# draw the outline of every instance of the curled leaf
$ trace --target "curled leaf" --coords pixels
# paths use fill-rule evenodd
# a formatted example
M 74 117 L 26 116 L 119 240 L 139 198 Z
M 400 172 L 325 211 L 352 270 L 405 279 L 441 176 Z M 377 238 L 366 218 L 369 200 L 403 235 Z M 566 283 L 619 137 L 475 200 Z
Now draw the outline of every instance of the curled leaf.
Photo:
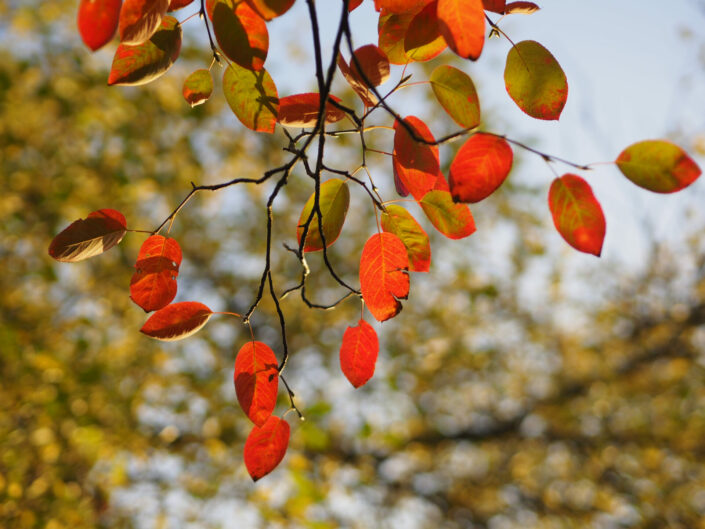
M 255 482 L 271 472 L 281 462 L 287 450 L 290 434 L 290 428 L 288 422 L 272 414 L 261 427 L 255 425 L 248 436 L 244 448 L 244 461 L 248 472 Z
M 384 321 L 393 317 L 400 312 L 402 305 L 398 300 L 407 298 L 409 292 L 408 257 L 403 242 L 394 234 L 383 232 L 370 237 L 364 246 L 360 263 L 360 280 L 362 296 L 366 305 L 374 317 L 379 321 Z
M 320 185 L 319 204 L 321 215 L 321 222 L 326 245 L 327 248 L 336 241 L 342 229 L 348 211 L 350 196 L 349 188 L 346 182 L 340 179 L 331 179 Z M 314 213 L 306 236 L 306 242 L 303 248 L 304 252 L 323 250 L 323 241 L 321 240 L 317 214 Z M 315 196 L 315 191 L 309 198 L 302 211 L 297 227 L 297 239 L 300 245 L 303 236 L 304 226 L 314 208 Z
M 159 28 L 163 18 L 169 7 L 169 0 L 124 0 L 121 8 L 119 20 L 119 30 L 120 40 L 122 44 L 131 45 L 136 45 L 141 44 L 149 39 Z
M 378 86 L 387 81 L 390 75 L 390 63 L 385 53 L 377 46 L 373 44 L 368 44 L 355 50 L 351 58 L 350 65 L 351 73 L 366 86 L 368 81 L 373 86 Z
M 532 2 L 524 1 L 514 1 L 506 4 L 505 10 L 505 14 L 531 14 L 539 10 L 539 6 Z
M 160 235 L 152 235 L 141 246 L 135 266 L 136 270 L 131 279 L 130 288 L 131 299 L 145 311 L 149 312 L 163 308 L 173 300 L 177 292 L 177 286 L 176 279 L 182 259 L 182 253 L 179 245 L 175 239 L 164 237 Z
M 671 193 L 676 192 L 690 185 L 700 176 L 701 171 L 698 165 L 678 146 L 665 140 L 646 140 L 631 145 L 621 152 L 616 161 L 617 166 L 624 175 L 635 184 L 645 189 L 659 193 Z
M 251 341 L 242 346 L 236 357 L 234 376 L 234 381 L 238 402 L 243 410 L 253 423 L 262 427 L 272 413 L 276 405 L 279 375 L 277 359 L 273 351 L 265 344 L 261 342 Z
M 103 253 L 119 243 L 127 231 L 125 218 L 119 211 L 112 209 L 102 209 L 91 213 L 84 219 L 77 220 L 57 235 L 52 241 L 49 248 L 49 255 L 58 261 L 67 262 L 77 262 Z
M 482 200 L 494 192 L 505 180 L 511 169 L 513 161 L 513 154 L 511 148 L 505 139 L 491 134 L 477 133 L 470 137 L 459 150 L 451 165 L 449 183 L 453 201 L 474 203 Z
M 206 305 L 198 302 L 179 302 L 167 306 L 153 313 L 140 330 L 143 334 L 162 341 L 173 341 L 183 339 L 195 333 L 205 325 L 213 313 Z
M 376 332 L 370 324 L 361 319 L 356 327 L 349 327 L 345 330 L 339 355 L 342 372 L 355 388 L 362 386 L 373 376 L 379 349 L 379 344 Z
M 213 88 L 213 80 L 210 71 L 206 69 L 198 69 L 190 74 L 184 81 L 182 92 L 185 101 L 193 107 L 205 103 L 211 96 Z
M 79 5 L 77 23 L 80 35 L 85 45 L 89 47 L 92 51 L 95 51 L 103 46 L 112 39 L 118 26 L 120 11 L 123 0 L 81 0 Z

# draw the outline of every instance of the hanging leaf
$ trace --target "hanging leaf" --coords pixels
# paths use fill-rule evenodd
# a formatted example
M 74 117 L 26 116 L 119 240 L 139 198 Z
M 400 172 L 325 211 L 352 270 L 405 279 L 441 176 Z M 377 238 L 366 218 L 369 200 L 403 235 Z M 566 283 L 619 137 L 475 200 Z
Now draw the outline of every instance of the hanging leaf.
M 415 15 L 412 13 L 406 13 L 402 14 L 388 14 L 379 16 L 378 29 L 378 43 L 379 47 L 387 56 L 391 64 L 405 64 L 410 61 L 405 51 L 405 38 L 409 26 Z
M 458 239 L 466 237 L 470 235 L 476 231 L 475 223 L 470 210 L 467 205 L 453 202 L 451 195 L 448 191 L 434 190 L 427 193 L 419 203 L 427 216 L 437 230 L 447 237 L 453 239 Z
M 402 306 L 398 299 L 406 299 L 409 291 L 408 258 L 403 242 L 397 236 L 390 233 L 379 233 L 370 237 L 364 246 L 360 264 L 360 276 L 361 290 L 364 301 L 373 316 L 379 321 L 384 321 L 393 317 L 400 312 Z
M 282 15 L 288 11 L 294 3 L 295 0 L 247 0 L 251 6 L 263 19 L 268 21 Z
M 568 86 L 566 77 L 560 65 L 549 51 L 536 41 L 522 41 L 511 48 L 508 54 L 504 74 L 506 89 L 512 99 L 526 114 L 537 119 L 548 120 L 558 120 L 567 100 L 568 92 Z
M 179 302 L 167 306 L 153 313 L 140 330 L 143 334 L 162 341 L 173 341 L 183 339 L 195 333 L 205 325 L 213 313 L 206 305 L 198 302 Z
M 67 262 L 77 262 L 103 253 L 119 243 L 127 231 L 125 218 L 119 211 L 112 209 L 102 209 L 91 213 L 84 219 L 77 220 L 57 235 L 52 241 L 49 248 L 49 255 L 58 261 Z
M 431 60 L 440 54 L 447 46 L 446 42 L 440 31 L 440 26 L 437 14 L 437 2 L 433 1 L 417 13 L 410 22 L 404 38 L 404 48 L 407 59 L 420 62 Z
M 320 93 L 303 93 L 284 97 L 279 100 L 278 121 L 282 126 L 303 128 L 314 127 L 317 121 L 320 107 Z M 345 112 L 336 107 L 328 101 L 326 105 L 325 123 L 334 123 L 342 120 L 345 116 Z M 337 102 L 342 101 L 337 97 L 329 94 L 329 98 Z
M 261 427 L 255 425 L 248 436 L 244 448 L 244 461 L 249 474 L 255 482 L 269 473 L 276 468 L 283 458 L 287 450 L 290 434 L 290 427 L 286 421 L 272 414 Z
M 350 194 L 347 183 L 340 179 L 331 179 L 321 184 L 320 189 L 319 203 L 323 230 L 326 246 L 328 247 L 335 242 L 340 234 L 349 206 Z M 306 252 L 323 250 L 323 243 L 321 239 L 317 216 L 314 212 L 306 237 L 306 242 L 303 249 Z M 314 208 L 315 196 L 315 191 L 309 198 L 304 207 L 297 226 L 297 239 L 300 246 L 303 233 L 303 227 Z
M 416 272 L 428 272 L 430 268 L 431 256 L 431 249 L 428 235 L 409 212 L 404 208 L 400 206 L 392 204 L 387 206 L 385 211 L 381 217 L 381 224 L 383 231 L 394 234 L 401 240 L 405 247 L 409 260 L 409 270 Z
M 347 328 L 344 333 L 340 353 L 341 371 L 355 388 L 362 386 L 373 376 L 379 349 L 379 342 L 374 328 L 364 320 L 360 319 L 357 326 Z
M 452 51 L 461 57 L 473 60 L 478 59 L 483 49 L 485 37 L 485 14 L 483 8 L 482 0 L 438 0 L 437 14 L 441 33 Z
M 440 173 L 439 151 L 437 145 L 430 145 L 416 141 L 414 136 L 430 142 L 435 142 L 434 137 L 424 122 L 414 116 L 409 116 L 403 119 L 415 133 L 413 137 L 401 123 L 395 122 L 394 148 L 396 165 L 396 173 L 406 188 L 416 200 L 420 200 L 429 191 L 434 187 Z
M 348 11 L 350 12 L 360 6 L 363 0 L 349 0 L 348 5 Z
M 269 44 L 269 36 L 265 21 L 245 0 L 208 0 L 207 10 L 212 22 L 213 30 L 220 48 L 227 57 L 241 67 L 251 70 L 258 71 L 262 70 L 267 56 Z
M 504 14 L 506 0 L 482 0 L 483 6 L 485 10 L 491 11 L 500 14 Z
M 168 9 L 169 12 L 178 10 L 191 4 L 194 0 L 171 0 Z
M 568 244 L 582 252 L 589 253 L 599 257 L 601 253 L 606 230 L 606 222 L 601 206 L 595 197 L 589 184 L 579 176 L 571 174 L 566 174 L 554 180 L 550 188 L 548 200 L 555 227 Z
M 471 136 L 459 150 L 450 167 L 450 190 L 454 201 L 476 203 L 491 195 L 504 181 L 508 175 L 513 163 L 513 155 L 511 147 L 505 139 L 490 134 L 478 133 Z
M 377 98 L 364 82 L 364 81 L 354 74 L 348 64 L 340 54 L 337 59 L 337 65 L 343 76 L 355 92 L 361 99 L 366 107 L 373 107 L 377 102 Z
M 206 69 L 200 69 L 191 73 L 184 81 L 182 92 L 185 101 L 193 107 L 204 103 L 210 98 L 213 88 L 213 80 L 210 71 Z
M 449 65 L 439 65 L 432 73 L 429 79 L 435 96 L 441 105 L 454 121 L 464 128 L 473 128 L 480 125 L 480 112 L 479 99 L 472 79 L 462 71 Z
M 178 58 L 181 47 L 181 40 L 182 32 L 181 27 L 176 19 L 170 16 L 164 16 L 160 28 L 147 42 L 134 46 L 120 44 L 116 50 L 108 80 L 108 85 L 124 85 L 124 86 L 145 84 L 163 75 Z
M 387 81 L 390 75 L 390 64 L 386 55 L 380 48 L 373 44 L 369 44 L 361 47 L 355 50 L 351 58 L 350 65 L 351 74 L 359 80 L 364 86 L 368 86 L 367 80 L 373 86 L 378 86 Z M 357 65 L 355 59 L 360 66 Z
M 393 174 L 395 186 L 397 192 L 400 196 L 405 197 L 409 195 L 409 191 L 408 190 L 402 181 L 399 175 L 399 163 L 396 158 L 396 152 L 393 152 L 392 157 L 393 170 Z
M 176 279 L 182 259 L 182 253 L 179 245 L 175 239 L 164 237 L 160 235 L 152 235 L 141 246 L 135 266 L 136 270 L 132 277 L 130 287 L 131 299 L 145 311 L 149 312 L 163 308 L 173 300 L 177 292 L 177 284 Z
M 122 44 L 131 45 L 137 45 L 148 41 L 159 28 L 169 6 L 169 0 L 124 0 L 120 13 L 119 22 L 119 30 L 120 40 Z
M 252 130 L 260 132 L 273 133 L 277 120 L 279 101 L 276 87 L 268 72 L 264 69 L 254 72 L 232 63 L 225 71 L 223 78 L 223 90 L 228 104 L 241 123 Z
M 112 39 L 117 29 L 122 0 L 81 0 L 79 5 L 77 21 L 78 29 L 84 44 L 94 52 L 103 46 Z
M 645 189 L 659 193 L 671 193 L 676 192 L 690 185 L 700 176 L 701 172 L 699 167 L 681 148 L 674 144 L 663 140 L 646 140 L 631 145 L 621 152 L 616 161 L 617 166 L 624 175 L 635 184 Z
M 539 6 L 532 2 L 524 1 L 517 1 L 506 4 L 505 10 L 505 14 L 531 14 L 539 10 Z
M 279 374 L 277 360 L 273 351 L 265 344 L 261 342 L 251 341 L 242 346 L 236 357 L 234 376 L 234 382 L 238 401 L 245 414 L 258 426 L 263 426 L 274 410 L 277 398 Z

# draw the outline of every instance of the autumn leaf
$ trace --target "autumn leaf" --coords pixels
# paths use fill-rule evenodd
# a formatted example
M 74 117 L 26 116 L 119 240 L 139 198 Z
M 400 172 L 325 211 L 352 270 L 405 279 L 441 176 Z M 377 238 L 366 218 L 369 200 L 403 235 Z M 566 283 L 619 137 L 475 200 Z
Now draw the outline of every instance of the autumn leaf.
M 254 481 L 259 480 L 276 468 L 283 458 L 287 450 L 290 434 L 290 428 L 288 422 L 272 414 L 261 427 L 255 425 L 248 436 L 244 448 L 244 461 L 248 472 Z
M 404 207 L 393 204 L 386 206 L 386 210 L 381 217 L 381 224 L 383 231 L 396 235 L 402 242 L 406 249 L 409 260 L 409 270 L 416 272 L 428 272 L 430 268 L 431 256 L 431 249 L 428 235 L 409 212 Z
M 433 0 L 375 0 L 375 10 L 384 12 L 382 14 L 391 13 L 398 13 L 396 14 L 411 12 L 417 12 Z
M 288 127 L 296 127 L 303 128 L 314 127 L 317 121 L 320 107 L 320 93 L 303 93 L 279 98 L 278 122 L 282 125 Z M 345 112 L 327 101 L 325 116 L 325 123 L 334 123 L 342 120 L 345 116 Z M 337 102 L 341 102 L 340 98 L 329 94 L 329 98 Z
M 505 4 L 506 0 L 482 0 L 483 5 L 484 9 L 493 12 L 500 14 L 503 14 L 505 9 Z
M 365 86 L 371 85 L 376 87 L 386 82 L 390 75 L 390 63 L 385 53 L 377 46 L 373 44 L 368 44 L 355 50 L 350 61 L 350 66 L 351 74 L 355 77 Z
M 532 2 L 524 1 L 517 1 L 506 4 L 505 10 L 504 14 L 524 14 L 526 15 L 531 14 L 539 10 L 539 6 Z
M 263 426 L 272 413 L 276 405 L 279 375 L 277 359 L 273 351 L 263 342 L 251 341 L 242 346 L 236 357 L 234 376 L 234 382 L 238 401 L 245 414 L 258 426 Z
M 246 0 L 262 18 L 268 21 L 282 15 L 288 11 L 294 3 L 295 0 Z
M 555 227 L 564 239 L 572 246 L 579 251 L 592 254 L 599 257 L 601 252 L 606 230 L 606 222 L 601 206 L 594 196 L 591 188 L 587 182 L 579 176 L 571 174 L 566 174 L 554 180 L 550 188 L 548 200 Z
M 52 241 L 49 248 L 49 255 L 58 261 L 67 262 L 77 262 L 103 253 L 119 243 L 127 231 L 125 218 L 119 211 L 112 209 L 102 209 L 91 213 L 85 218 L 75 221 L 56 236 Z
M 448 191 L 438 190 L 432 190 L 427 193 L 419 203 L 427 217 L 438 231 L 447 237 L 453 239 L 458 239 L 466 237 L 470 235 L 476 231 L 475 223 L 470 210 L 467 205 L 455 203 Z
M 169 0 L 124 0 L 122 6 L 119 19 L 119 30 L 120 40 L 122 44 L 131 45 L 137 45 L 146 42 L 159 28 L 169 6 Z
M 177 10 L 187 6 L 191 4 L 194 0 L 171 0 L 168 9 L 169 12 Z
M 676 192 L 690 185 L 700 176 L 701 172 L 699 167 L 681 148 L 674 144 L 663 140 L 646 140 L 631 145 L 621 152 L 616 161 L 617 166 L 624 175 L 635 184 L 645 189 L 659 193 L 671 193 Z
M 444 37 L 450 49 L 459 56 L 468 59 L 474 60 L 478 59 L 483 49 L 485 37 L 485 14 L 483 8 L 482 0 L 438 0 L 437 14 L 441 33 Z
M 379 349 L 379 342 L 374 328 L 364 320 L 360 319 L 357 326 L 347 328 L 344 333 L 339 356 L 342 372 L 355 388 L 362 386 L 373 376 Z
M 438 146 L 415 141 L 414 136 L 429 142 L 435 142 L 434 137 L 424 122 L 414 116 L 409 116 L 403 119 L 413 132 L 413 137 L 402 124 L 397 121 L 394 125 L 395 132 L 394 137 L 394 160 L 396 164 L 396 172 L 400 180 L 416 200 L 420 200 L 429 191 L 433 189 L 440 173 L 440 166 Z
M 176 279 L 182 259 L 182 253 L 179 245 L 175 239 L 164 237 L 160 235 L 152 235 L 141 246 L 135 265 L 136 271 L 131 278 L 130 289 L 131 299 L 145 311 L 149 312 L 163 308 L 173 300 L 177 292 L 177 284 Z
M 411 19 L 404 38 L 404 50 L 407 58 L 411 60 L 421 62 L 431 60 L 440 54 L 447 46 L 445 39 L 441 33 L 437 12 L 437 3 L 434 1 L 425 7 Z
M 393 317 L 400 312 L 402 306 L 398 299 L 406 299 L 409 291 L 408 258 L 404 244 L 396 235 L 384 232 L 370 236 L 363 249 L 359 270 L 362 295 L 365 303 L 372 314 L 378 321 L 384 321 Z
M 190 74 L 185 80 L 182 89 L 182 94 L 186 102 L 193 107 L 205 103 L 211 96 L 213 88 L 213 80 L 210 71 L 206 69 L 198 69 Z
M 416 13 L 404 13 L 402 14 L 387 14 L 379 16 L 378 27 L 378 46 L 387 56 L 391 64 L 405 64 L 410 61 L 405 50 L 405 39 L 408 28 Z
M 451 165 L 449 181 L 450 191 L 454 201 L 476 203 L 491 195 L 505 180 L 511 169 L 513 161 L 513 155 L 511 147 L 505 139 L 491 134 L 478 133 L 471 136 L 458 151 Z
M 143 334 L 162 341 L 173 341 L 183 339 L 195 333 L 205 325 L 213 313 L 206 305 L 198 302 L 179 302 L 167 306 L 153 313 L 140 330 Z
M 340 179 L 330 179 L 320 185 L 319 205 L 321 213 L 321 218 L 326 247 L 328 247 L 336 241 L 342 229 L 349 206 L 350 194 L 347 183 Z M 323 250 L 323 243 L 321 239 L 318 221 L 318 217 L 314 212 L 306 237 L 306 243 L 303 248 L 304 252 Z M 303 228 L 314 207 L 315 197 L 315 191 L 307 201 L 301 213 L 297 227 L 297 239 L 300 245 L 303 234 Z
M 96 51 L 110 41 L 114 35 L 118 26 L 120 11 L 123 0 L 81 0 L 79 5 L 77 23 L 80 35 L 85 45 L 89 47 L 92 51 Z
M 454 121 L 464 128 L 473 128 L 480 125 L 480 108 L 479 99 L 472 79 L 466 74 L 457 68 L 447 65 L 439 65 L 432 73 L 429 79 L 434 94 L 441 105 Z
M 236 116 L 247 128 L 259 132 L 273 133 L 276 125 L 279 105 L 279 101 L 276 87 L 268 72 L 264 69 L 256 72 L 244 68 L 233 63 L 225 69 L 223 80 L 223 89 L 227 102 Z
M 349 0 L 348 5 L 348 11 L 350 12 L 360 6 L 363 0 Z
M 207 9 L 213 25 L 213 30 L 221 50 L 231 61 L 244 68 L 256 71 L 262 70 L 268 53 L 269 43 L 269 36 L 265 21 L 245 0 L 208 0 Z

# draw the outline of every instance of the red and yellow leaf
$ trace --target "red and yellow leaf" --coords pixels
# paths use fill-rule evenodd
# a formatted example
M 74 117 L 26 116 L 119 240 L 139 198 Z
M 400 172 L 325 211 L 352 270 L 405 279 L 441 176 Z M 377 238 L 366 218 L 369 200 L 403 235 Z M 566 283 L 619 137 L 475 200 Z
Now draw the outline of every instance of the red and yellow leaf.
M 396 173 L 401 181 L 415 199 L 420 200 L 426 193 L 434 188 L 440 173 L 439 153 L 437 145 L 430 145 L 416 141 L 414 136 L 430 142 L 435 142 L 434 137 L 424 122 L 414 116 L 409 116 L 403 119 L 413 131 L 413 137 L 400 122 L 395 122 L 394 127 L 395 131 L 394 140 L 394 160 Z
M 258 480 L 268 474 L 277 467 L 285 455 L 288 445 L 290 434 L 290 427 L 286 421 L 272 414 L 262 426 L 254 426 L 245 443 L 244 450 L 244 461 L 248 472 L 254 481 Z
M 428 235 L 409 212 L 405 208 L 393 204 L 386 206 L 386 210 L 381 217 L 381 224 L 383 231 L 394 234 L 402 241 L 406 249 L 409 260 L 409 270 L 416 272 L 428 272 L 430 268 L 431 256 L 431 249 Z
M 205 325 L 213 313 L 206 305 L 198 302 L 179 302 L 167 306 L 153 313 L 140 330 L 143 334 L 162 341 L 173 341 L 183 339 L 195 333 Z
M 244 68 L 256 71 L 262 70 L 267 56 L 269 44 L 269 37 L 265 20 L 244 0 L 207 0 L 207 10 L 213 25 L 213 30 L 221 50 L 228 58 Z
M 399 299 L 406 299 L 409 291 L 408 260 L 406 249 L 402 241 L 396 235 L 384 232 L 376 234 L 369 238 L 363 249 L 360 265 L 360 276 L 361 290 L 364 301 L 373 316 L 379 321 L 384 321 L 393 317 L 400 312 L 402 306 Z
M 146 42 L 159 28 L 169 6 L 169 0 L 124 0 L 120 13 L 119 22 L 119 33 L 121 43 L 128 45 L 137 45 Z
M 295 0 L 247 0 L 254 9 L 261 17 L 267 21 L 282 15 L 288 11 L 293 5 Z
M 568 244 L 582 252 L 600 256 L 606 231 L 606 222 L 601 206 L 595 197 L 589 184 L 579 176 L 571 174 L 566 174 L 561 177 L 555 179 L 550 187 L 548 201 L 555 227 Z
M 366 86 L 368 86 L 367 80 L 371 86 L 378 86 L 387 81 L 390 75 L 390 63 L 385 53 L 377 46 L 373 44 L 368 44 L 355 50 L 351 58 L 350 65 L 351 74 Z
M 263 342 L 251 341 L 242 346 L 236 357 L 234 376 L 234 382 L 238 401 L 245 414 L 258 426 L 263 426 L 274 410 L 277 398 L 279 376 L 277 359 L 273 351 Z
M 89 47 L 92 51 L 96 51 L 110 41 L 114 35 L 118 26 L 120 11 L 123 0 L 81 0 L 79 5 L 77 23 L 80 35 L 85 45 Z
M 405 37 L 409 26 L 416 13 L 405 13 L 403 14 L 392 14 L 380 15 L 378 25 L 378 43 L 379 47 L 387 56 L 391 64 L 405 64 L 410 61 L 405 50 Z
M 522 41 L 512 47 L 508 54 L 504 74 L 506 89 L 510 96 L 523 112 L 536 119 L 549 120 L 558 120 L 567 100 L 568 92 L 568 86 L 566 77 L 560 65 L 550 52 L 536 41 Z
M 260 132 L 273 133 L 277 121 L 279 101 L 276 87 L 268 72 L 264 69 L 255 72 L 233 63 L 225 70 L 223 78 L 223 90 L 228 104 L 241 123 L 252 130 Z
M 517 1 L 506 4 L 505 10 L 505 14 L 531 14 L 539 10 L 539 6 L 532 2 L 524 1 Z
M 678 146 L 670 142 L 662 140 L 646 140 L 631 145 L 621 152 L 616 161 L 617 166 L 624 175 L 635 184 L 645 189 L 659 193 L 671 193 L 676 192 L 690 185 L 701 175 L 701 168 Z
M 182 92 L 185 101 L 193 107 L 205 103 L 211 96 L 213 88 L 213 80 L 210 71 L 206 69 L 198 69 L 190 74 L 185 80 L 183 85 Z
M 482 0 L 438 0 L 437 13 L 441 32 L 451 50 L 461 57 L 473 60 L 478 59 L 483 49 L 485 37 L 485 15 Z
M 177 284 L 176 279 L 182 259 L 182 252 L 176 240 L 158 235 L 152 235 L 141 246 L 135 266 L 136 270 L 132 277 L 130 287 L 131 299 L 145 311 L 149 312 L 163 308 L 173 300 L 177 292 Z
M 171 0 L 168 9 L 169 12 L 178 10 L 191 4 L 194 0 Z
M 438 190 L 432 190 L 427 193 L 419 203 L 427 217 L 438 231 L 447 237 L 453 239 L 458 239 L 466 237 L 470 235 L 476 231 L 475 223 L 470 210 L 466 204 L 460 204 L 453 202 L 451 195 L 448 191 Z
M 301 128 L 314 127 L 317 121 L 320 107 L 320 93 L 303 93 L 279 98 L 278 122 L 282 125 L 288 127 L 296 127 Z M 327 101 L 325 115 L 325 123 L 334 123 L 342 120 L 345 116 L 345 112 Z M 329 98 L 337 102 L 342 101 L 335 96 L 329 94 Z
M 472 79 L 466 74 L 457 68 L 447 65 L 439 65 L 432 73 L 429 80 L 434 93 L 438 101 L 454 121 L 464 128 L 473 128 L 480 125 L 480 108 L 479 99 Z
M 58 261 L 67 262 L 77 262 L 103 253 L 119 243 L 127 231 L 125 218 L 119 211 L 111 209 L 102 209 L 91 213 L 84 219 L 80 219 L 75 221 L 56 236 L 52 241 L 49 248 L 49 255 Z
M 108 80 L 108 85 L 139 85 L 147 83 L 161 76 L 169 69 L 180 55 L 182 30 L 177 20 L 170 16 L 165 16 L 162 20 L 161 26 L 147 42 L 134 46 L 120 44 L 116 50 Z
M 440 31 L 440 26 L 437 14 L 437 3 L 434 1 L 426 6 L 411 19 L 406 33 L 404 39 L 404 49 L 406 56 L 409 60 L 420 62 L 431 60 L 440 54 L 447 46 L 446 42 Z
M 477 133 L 470 137 L 459 150 L 451 165 L 449 183 L 453 201 L 474 203 L 482 200 L 494 192 L 504 181 L 510 172 L 513 161 L 513 153 L 511 147 L 505 139 L 491 134 Z
M 332 179 L 320 184 L 319 205 L 321 213 L 321 218 L 326 247 L 328 247 L 336 241 L 342 229 L 349 205 L 350 195 L 347 183 L 340 179 Z M 318 216 L 314 213 L 306 235 L 306 242 L 303 248 L 304 252 L 323 250 L 323 243 L 321 239 L 318 221 Z M 315 196 L 315 191 L 307 201 L 301 213 L 297 227 L 297 239 L 300 245 L 305 224 L 314 208 Z
M 362 386 L 373 376 L 379 349 L 378 337 L 373 327 L 360 318 L 357 326 L 347 328 L 344 333 L 340 353 L 341 371 L 355 388 Z

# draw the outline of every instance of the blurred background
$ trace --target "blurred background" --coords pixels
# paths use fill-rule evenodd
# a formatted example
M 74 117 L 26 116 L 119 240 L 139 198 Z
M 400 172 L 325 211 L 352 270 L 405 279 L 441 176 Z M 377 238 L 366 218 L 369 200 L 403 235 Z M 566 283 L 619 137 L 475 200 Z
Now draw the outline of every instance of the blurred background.
M 333 311 L 306 310 L 296 294 L 284 301 L 291 355 L 287 376 L 307 421 L 287 415 L 293 431 L 287 456 L 277 470 L 254 485 L 243 466 L 242 448 L 251 425 L 237 405 L 232 384 L 233 358 L 250 333 L 234 318 L 214 317 L 200 333 L 180 343 L 159 343 L 137 333 L 146 315 L 128 299 L 133 264 L 144 235 L 129 233 L 119 247 L 97 258 L 71 265 L 52 261 L 46 252 L 52 237 L 72 221 L 105 206 L 123 211 L 131 228 L 151 230 L 162 221 L 194 183 L 215 183 L 239 176 L 255 176 L 285 160 L 283 135 L 263 136 L 242 129 L 217 88 L 210 102 L 191 110 L 181 97 L 181 84 L 188 73 L 211 62 L 202 24 L 196 17 L 185 24 L 185 44 L 179 61 L 163 78 L 140 88 L 107 88 L 106 81 L 115 42 L 92 56 L 81 44 L 75 25 L 77 1 L 8 0 L 0 4 L 0 429 L 0 527 L 31 529 L 135 528 L 139 529 L 358 528 L 705 528 L 705 248 L 702 180 L 674 196 L 656 196 L 630 185 L 610 164 L 585 174 L 606 212 L 608 231 L 602 260 L 575 252 L 554 231 L 545 199 L 553 174 L 543 161 L 518 151 L 515 169 L 498 193 L 472 208 L 479 231 L 462 242 L 444 239 L 409 205 L 432 237 L 432 273 L 413 275 L 410 296 L 398 318 L 376 327 L 382 343 L 375 378 L 355 391 L 339 371 L 338 352 L 344 328 L 359 319 L 360 303 L 352 298 Z M 546 0 L 536 15 L 508 17 L 501 26 L 516 41 L 530 37 L 545 44 L 561 62 L 571 84 L 567 108 L 559 123 L 539 123 L 523 115 L 506 96 L 501 78 L 508 42 L 491 39 L 479 63 L 455 63 L 448 54 L 411 70 L 419 80 L 441 61 L 450 61 L 472 75 L 480 93 L 485 127 L 580 163 L 613 160 L 624 147 L 640 139 L 668 137 L 705 163 L 704 3 L 686 0 L 666 3 Z M 184 249 L 177 301 L 198 300 L 217 310 L 245 312 L 254 298 L 264 259 L 265 202 L 271 187 L 238 187 L 196 197 L 178 217 L 171 232 Z M 267 65 L 283 96 L 314 88 L 305 4 L 299 0 L 288 15 L 270 25 L 272 45 Z M 300 210 L 311 191 L 305 175 L 296 173 L 275 205 L 274 277 L 279 291 L 298 282 L 300 265 L 279 243 L 293 243 Z M 330 253 L 338 273 L 355 285 L 361 245 L 375 231 L 373 209 L 361 188 L 354 189 L 346 227 Z M 455 128 L 435 107 L 426 84 L 394 96 L 400 113 L 424 116 L 437 137 Z M 252 319 L 255 336 L 281 354 L 280 325 L 267 297 Z M 311 257 L 310 295 L 323 304 L 343 293 Z M 376 23 L 370 0 L 353 14 L 358 45 L 376 41 Z M 342 139 L 330 143 L 329 158 L 341 168 L 353 169 L 360 146 Z M 372 174 L 385 199 L 394 199 L 390 160 L 372 157 Z M 317 2 L 327 32 L 332 29 L 338 3 Z M 391 151 L 391 134 L 383 131 L 368 134 L 371 146 Z M 340 81 L 334 91 L 352 105 L 360 105 Z M 446 168 L 460 142 L 442 147 Z M 283 393 L 276 412 L 283 413 L 289 405 Z M 177 14 L 182 21 L 197 8 L 186 8 Z

